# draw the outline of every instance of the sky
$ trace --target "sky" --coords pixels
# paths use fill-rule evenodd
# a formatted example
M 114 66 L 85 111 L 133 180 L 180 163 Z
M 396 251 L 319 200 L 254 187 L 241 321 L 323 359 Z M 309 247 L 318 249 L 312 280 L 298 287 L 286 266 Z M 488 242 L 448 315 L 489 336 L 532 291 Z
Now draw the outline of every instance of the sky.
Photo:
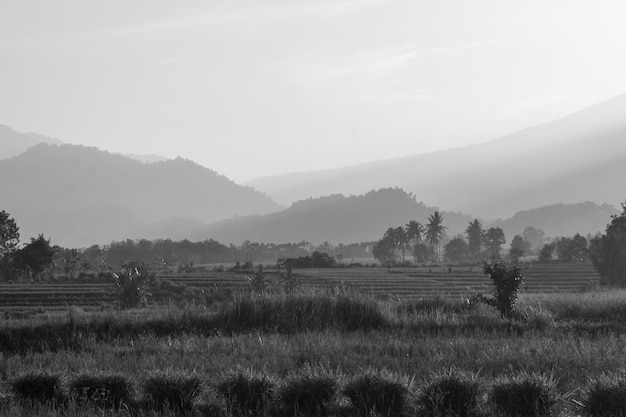
M 547 122 L 626 92 L 626 24 L 626 2 L 617 1 L 375 0 L 213 0 L 209 1 L 113 0 L 92 3 L 82 0 L 0 0 L 0 122 L 22 132 L 37 132 L 69 143 L 95 146 L 108 151 L 187 158 L 240 182 L 267 175 L 331 168 L 440 150 L 488 141 L 520 129 Z

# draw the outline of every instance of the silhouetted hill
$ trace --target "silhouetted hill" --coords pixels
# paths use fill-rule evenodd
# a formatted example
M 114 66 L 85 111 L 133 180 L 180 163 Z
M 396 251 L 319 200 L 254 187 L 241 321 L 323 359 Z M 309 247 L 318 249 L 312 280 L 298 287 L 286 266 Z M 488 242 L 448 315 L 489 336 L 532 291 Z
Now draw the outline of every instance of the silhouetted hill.
M 416 201 L 416 196 L 399 189 L 387 188 L 357 196 L 334 195 L 298 201 L 286 210 L 262 216 L 246 216 L 221 221 L 210 225 L 192 236 L 192 240 L 214 239 L 226 243 L 240 244 L 245 241 L 276 243 L 307 241 L 317 245 L 327 241 L 336 244 L 379 240 L 389 227 L 405 226 L 410 220 L 416 220 L 423 224 L 427 224 L 427 218 L 437 209 Z M 612 215 L 619 213 L 616 208 L 607 204 L 601 206 L 588 202 L 579 204 L 560 204 L 518 212 L 512 218 L 487 222 L 482 220 L 485 229 L 492 227 L 500 227 L 504 230 L 508 246 L 515 234 L 521 234 L 527 226 L 543 229 L 547 237 L 572 236 L 576 233 L 591 234 L 604 230 Z M 465 230 L 474 217 L 456 212 L 442 211 L 449 239 L 459 234 L 465 236 Z
M 561 203 L 581 203 L 587 201 L 617 205 L 626 198 L 626 117 L 626 94 L 553 122 L 530 128 L 490 142 L 446 151 L 407 157 L 330 170 L 290 174 L 256 179 L 247 183 L 283 204 L 307 198 L 338 193 L 345 194 L 359 194 L 373 188 L 400 187 L 443 209 L 453 209 L 487 219 L 503 218 L 511 216 L 518 211 Z
M 205 223 L 212 222 L 237 215 L 265 214 L 282 208 L 266 196 L 248 187 L 241 186 L 209 169 L 188 160 L 178 159 L 147 164 L 122 156 L 87 147 L 72 145 L 59 146 L 39 144 L 16 157 L 0 162 L 0 207 L 10 213 L 18 222 L 23 240 L 41 233 L 52 238 L 53 243 L 71 247 L 77 247 L 98 243 L 108 243 L 113 240 L 144 237 L 152 238 L 188 235 Z
M 574 204 L 558 204 L 519 212 L 509 219 L 493 221 L 489 226 L 501 227 L 504 231 L 509 244 L 514 234 L 521 234 L 528 225 L 544 230 L 546 237 L 570 237 L 577 233 L 584 235 L 603 232 L 610 221 L 612 215 L 620 214 L 618 209 L 608 204 L 598 205 L 591 202 Z
M 238 244 L 246 240 L 271 243 L 308 241 L 314 244 L 319 244 L 325 241 L 333 243 L 348 243 L 378 240 L 389 227 L 405 226 L 412 219 L 425 224 L 428 217 L 437 209 L 416 201 L 416 197 L 401 190 L 388 188 L 369 192 L 363 195 L 346 197 L 342 195 L 335 195 L 298 201 L 283 211 L 262 216 L 242 217 L 219 222 L 210 226 L 202 233 L 193 238 L 200 240 L 211 238 L 222 242 Z M 443 212 L 445 224 L 449 229 L 448 234 L 461 233 L 472 218 L 456 213 Z
M 39 143 L 46 143 L 59 145 L 63 143 L 60 140 L 53 138 L 33 133 L 20 133 L 7 126 L 0 124 L 0 160 L 4 160 L 18 155 L 25 151 L 29 148 Z

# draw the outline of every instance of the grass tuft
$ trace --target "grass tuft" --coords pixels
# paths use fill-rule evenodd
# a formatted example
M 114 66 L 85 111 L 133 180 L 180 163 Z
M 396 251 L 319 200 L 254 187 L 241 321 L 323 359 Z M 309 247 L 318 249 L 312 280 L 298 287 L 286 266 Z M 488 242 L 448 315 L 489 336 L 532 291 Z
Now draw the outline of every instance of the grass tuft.
M 298 373 L 287 376 L 282 382 L 282 386 L 279 388 L 278 397 L 281 407 L 283 416 L 321 417 L 328 415 L 328 407 L 335 396 L 337 392 L 337 382 L 334 376 L 323 372 L 310 369 L 306 369 Z
M 267 376 L 244 371 L 238 371 L 227 374 L 221 382 L 216 385 L 216 392 L 226 400 L 228 410 L 235 415 L 261 415 L 264 411 L 268 411 L 274 394 L 275 383 Z
M 147 403 L 155 409 L 161 410 L 168 409 L 179 412 L 187 412 L 193 409 L 195 401 L 202 389 L 203 385 L 201 380 L 198 376 L 181 373 L 158 373 L 147 378 L 144 383 L 143 388 Z
M 359 416 L 366 416 L 373 412 L 385 417 L 397 416 L 402 414 L 410 390 L 402 383 L 398 377 L 386 372 L 381 372 L 369 371 L 354 378 L 346 384 L 341 392 L 348 397 L 355 408 Z
M 11 385 L 12 391 L 15 397 L 23 401 L 28 401 L 41 404 L 52 405 L 63 403 L 66 398 L 62 385 L 60 375 L 56 374 L 38 373 L 28 373 L 14 379 Z
M 123 405 L 129 405 L 133 402 L 134 388 L 132 383 L 123 375 L 94 375 L 84 374 L 78 376 L 69 383 L 70 394 L 76 399 L 79 404 L 88 403 L 102 407 L 118 409 Z
M 417 398 L 419 408 L 424 416 L 441 417 L 467 417 L 476 416 L 479 410 L 478 405 L 479 384 L 476 376 L 460 372 L 453 368 L 446 371 L 434 374 L 427 383 L 420 391 Z
M 593 417 L 626 416 L 626 375 L 622 374 L 606 373 L 597 378 L 590 380 L 587 388 L 583 402 L 583 408 L 586 414 Z
M 507 417 L 545 417 L 551 415 L 558 396 L 556 389 L 556 382 L 551 375 L 545 375 L 534 373 L 523 372 L 512 376 L 499 377 L 492 385 L 490 395 L 490 399 L 499 413 Z

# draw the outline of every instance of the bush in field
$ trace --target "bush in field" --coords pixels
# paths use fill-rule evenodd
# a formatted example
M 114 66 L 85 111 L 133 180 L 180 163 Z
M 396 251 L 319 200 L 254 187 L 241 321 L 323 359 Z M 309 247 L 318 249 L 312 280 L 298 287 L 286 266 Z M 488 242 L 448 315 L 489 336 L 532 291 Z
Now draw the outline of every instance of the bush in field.
M 11 384 L 11 388 L 14 395 L 21 400 L 30 401 L 45 404 L 55 404 L 62 403 L 65 399 L 65 394 L 62 387 L 60 376 L 55 374 L 35 373 L 28 373 L 16 378 Z
M 269 410 L 274 391 L 275 384 L 271 379 L 264 375 L 257 375 L 247 372 L 240 371 L 231 373 L 224 378 L 221 382 L 216 385 L 216 392 L 226 400 L 229 411 L 234 415 L 260 415 L 265 411 Z
M 360 416 L 365 416 L 369 413 L 374 412 L 382 416 L 397 416 L 401 414 L 404 408 L 409 392 L 408 388 L 396 377 L 384 373 L 368 372 L 354 378 L 346 384 L 342 391 L 351 401 L 352 405 L 356 408 Z
M 283 382 L 278 392 L 278 397 L 282 411 L 285 416 L 300 416 L 311 417 L 326 416 L 328 411 L 328 405 L 336 395 L 337 389 L 337 383 L 335 378 L 331 375 L 310 370 L 304 370 L 306 371 L 286 377 Z
M 493 298 L 483 298 L 486 303 L 497 308 L 502 316 L 506 318 L 511 318 L 514 310 L 514 306 L 517 300 L 519 288 L 523 282 L 524 274 L 522 270 L 516 262 L 509 265 L 502 261 L 496 261 L 492 263 L 485 263 L 483 270 L 486 275 L 494 282 Z
M 418 395 L 418 405 L 424 416 L 441 417 L 468 417 L 478 415 L 478 404 L 479 384 L 476 377 L 452 369 L 432 376 L 430 380 L 420 391 Z
M 492 385 L 489 395 L 490 400 L 501 415 L 508 417 L 543 417 L 552 415 L 552 409 L 557 401 L 558 397 L 556 390 L 556 383 L 552 376 L 548 376 L 532 373 L 532 374 L 524 372 L 514 376 L 498 378 Z
M 115 281 L 115 291 L 119 308 L 125 309 L 138 307 L 147 304 L 147 298 L 151 295 L 148 291 L 149 286 L 155 281 L 155 274 L 149 272 L 147 267 L 143 264 L 139 264 L 134 261 L 125 265 L 119 273 L 113 274 Z
M 594 417 L 626 416 L 626 376 L 609 373 L 589 381 L 583 402 L 583 407 L 585 414 Z
M 144 382 L 143 388 L 147 403 L 151 405 L 156 409 L 169 409 L 174 411 L 181 412 L 189 411 L 193 409 L 194 402 L 202 390 L 203 385 L 201 380 L 198 376 L 179 373 L 165 373 L 153 375 Z
M 69 386 L 70 394 L 80 403 L 91 403 L 100 406 L 119 409 L 122 404 L 129 405 L 133 400 L 134 387 L 131 382 L 125 377 L 121 375 L 81 375 L 70 381 Z

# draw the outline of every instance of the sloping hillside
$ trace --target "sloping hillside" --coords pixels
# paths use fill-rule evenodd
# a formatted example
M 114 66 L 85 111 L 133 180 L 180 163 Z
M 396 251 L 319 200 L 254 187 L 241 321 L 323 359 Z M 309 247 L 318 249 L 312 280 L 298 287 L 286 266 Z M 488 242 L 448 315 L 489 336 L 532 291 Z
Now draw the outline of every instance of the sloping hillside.
M 416 197 L 398 189 L 387 188 L 356 196 L 333 195 L 319 198 L 299 201 L 283 211 L 266 215 L 232 219 L 211 225 L 195 238 L 200 239 L 212 238 L 222 242 L 239 244 L 245 240 L 274 243 L 308 241 L 314 244 L 319 244 L 325 241 L 333 243 L 346 243 L 379 240 L 389 227 L 405 226 L 412 219 L 426 224 L 428 216 L 438 209 L 416 202 Z M 450 234 L 460 233 L 472 218 L 456 213 L 442 212 Z
M 0 207 L 15 217 L 24 239 L 42 232 L 58 244 L 68 246 L 82 246 L 128 238 L 149 237 L 167 237 L 184 234 L 204 222 L 211 222 L 238 215 L 264 214 L 281 209 L 272 199 L 248 187 L 241 186 L 209 169 L 187 160 L 179 159 L 149 164 L 144 164 L 130 158 L 82 146 L 68 145 L 59 146 L 39 144 L 19 156 L 0 162 Z M 165 235 L 155 236 L 152 230 L 154 226 Z
M 440 152 L 418 155 L 332 170 L 290 174 L 281 176 L 260 178 L 247 183 L 271 196 L 284 205 L 302 199 L 337 193 L 356 194 L 384 187 L 400 187 L 418 195 L 424 200 L 443 209 L 453 209 L 490 219 L 511 217 L 517 211 L 561 203 L 580 203 L 587 201 L 617 205 L 626 198 L 626 124 L 626 94 L 559 120 L 524 130 L 508 136 L 482 144 Z
M 53 138 L 33 133 L 20 133 L 7 126 L 0 124 L 0 160 L 4 160 L 18 155 L 25 151 L 29 148 L 37 144 L 42 143 L 61 145 L 62 143 L 60 140 Z

